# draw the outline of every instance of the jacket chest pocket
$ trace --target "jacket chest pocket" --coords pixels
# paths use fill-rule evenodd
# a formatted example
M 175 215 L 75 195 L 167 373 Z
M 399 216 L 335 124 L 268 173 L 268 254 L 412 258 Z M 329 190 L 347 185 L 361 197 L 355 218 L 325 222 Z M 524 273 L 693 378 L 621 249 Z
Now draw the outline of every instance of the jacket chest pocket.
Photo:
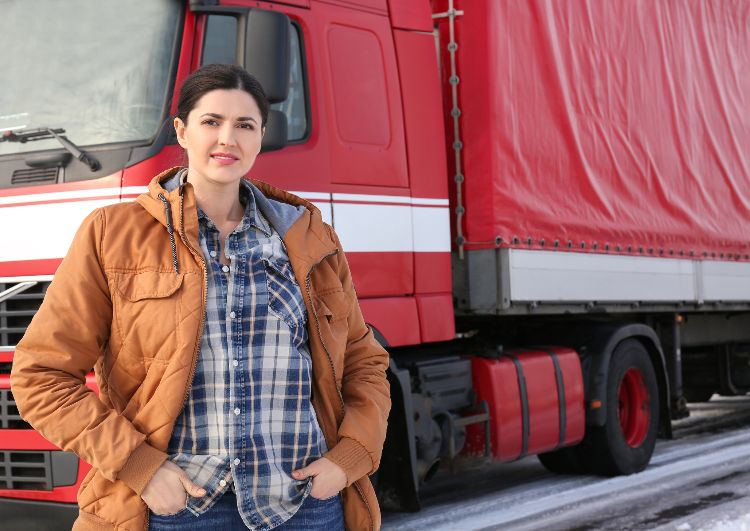
M 300 288 L 289 263 L 275 260 L 264 259 L 268 296 L 268 305 L 271 312 L 285 322 L 293 332 L 303 331 L 307 320 L 307 313 Z
M 313 294 L 312 298 L 320 329 L 321 338 L 331 357 L 336 373 L 336 378 L 340 381 L 343 375 L 343 368 L 349 330 L 348 317 L 353 302 L 347 293 L 342 289 L 328 290 Z
M 114 278 L 114 318 L 122 339 L 122 348 L 118 358 L 122 363 L 123 355 L 129 358 L 156 359 L 169 359 L 176 349 L 177 341 L 177 326 L 180 321 L 183 275 L 172 272 L 145 271 L 129 273 L 117 273 Z

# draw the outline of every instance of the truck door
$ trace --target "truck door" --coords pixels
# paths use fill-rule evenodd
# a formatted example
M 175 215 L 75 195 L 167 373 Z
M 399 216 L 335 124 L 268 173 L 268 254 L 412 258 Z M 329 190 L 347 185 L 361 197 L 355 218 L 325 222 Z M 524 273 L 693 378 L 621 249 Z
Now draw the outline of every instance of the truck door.
M 320 125 L 328 135 L 333 199 L 333 220 L 354 273 L 354 278 L 359 297 L 381 297 L 414 293 L 414 249 L 411 204 L 400 91 L 393 40 L 385 1 L 369 0 L 350 7 L 313 3 L 311 9 L 317 19 L 318 62 L 324 113 Z

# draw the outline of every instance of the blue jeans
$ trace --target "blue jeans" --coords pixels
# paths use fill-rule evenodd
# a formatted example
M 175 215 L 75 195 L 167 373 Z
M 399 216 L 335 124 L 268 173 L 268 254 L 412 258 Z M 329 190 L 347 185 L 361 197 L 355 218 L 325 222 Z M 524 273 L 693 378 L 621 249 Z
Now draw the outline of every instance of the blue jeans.
M 197 517 L 188 510 L 184 509 L 173 515 L 163 516 L 150 513 L 149 520 L 149 531 L 208 531 L 214 529 L 224 531 L 242 531 L 248 529 L 238 513 L 236 495 L 231 492 L 226 492 L 209 510 Z M 296 514 L 288 520 L 274 529 L 281 531 L 344 531 L 343 509 L 340 496 L 335 496 L 326 500 L 319 500 L 308 495 Z

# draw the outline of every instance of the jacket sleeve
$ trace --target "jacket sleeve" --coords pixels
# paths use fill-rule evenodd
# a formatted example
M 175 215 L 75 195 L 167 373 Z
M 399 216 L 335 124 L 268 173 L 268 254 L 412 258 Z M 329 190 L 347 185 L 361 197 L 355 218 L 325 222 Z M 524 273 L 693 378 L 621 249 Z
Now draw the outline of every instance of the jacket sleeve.
M 47 439 L 64 450 L 72 451 L 89 463 L 110 481 L 120 478 L 139 494 L 167 456 L 145 443 L 146 436 L 136 430 L 130 421 L 105 405 L 85 383 L 85 378 L 105 350 L 109 337 L 112 318 L 112 305 L 107 281 L 102 262 L 102 244 L 106 222 L 104 210 L 98 209 L 91 213 L 81 225 L 45 296 L 44 301 L 15 350 L 11 378 L 11 386 L 20 414 Z
M 342 379 L 342 393 L 345 406 L 344 418 L 339 428 L 337 445 L 324 456 L 343 468 L 347 475 L 347 486 L 362 477 L 375 472 L 379 466 L 386 434 L 388 416 L 391 407 L 390 388 L 386 375 L 389 362 L 389 354 L 375 338 L 373 332 L 366 324 L 359 306 L 348 263 L 344 254 L 340 252 L 338 256 L 339 264 L 339 276 L 345 292 L 353 301 L 348 318 L 348 334 Z M 330 229 L 337 246 L 342 249 L 341 244 L 334 230 Z

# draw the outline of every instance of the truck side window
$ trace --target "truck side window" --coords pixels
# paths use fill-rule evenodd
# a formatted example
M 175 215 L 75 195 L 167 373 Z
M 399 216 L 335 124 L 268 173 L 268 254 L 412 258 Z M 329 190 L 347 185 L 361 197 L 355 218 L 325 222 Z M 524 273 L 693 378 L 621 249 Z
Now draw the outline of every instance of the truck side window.
M 237 19 L 231 16 L 209 15 L 206 24 L 205 35 L 201 62 L 201 66 L 208 64 L 236 64 L 237 29 Z
M 280 110 L 286 115 L 288 124 L 288 142 L 300 142 L 306 138 L 308 131 L 307 100 L 305 92 L 306 86 L 304 75 L 302 43 L 297 25 L 293 23 L 290 34 L 291 44 L 291 54 L 290 85 L 287 100 L 272 105 L 271 109 Z M 225 64 L 236 64 L 237 32 L 237 21 L 234 17 L 222 15 L 209 15 L 207 20 L 201 61 L 201 65 L 216 63 Z

